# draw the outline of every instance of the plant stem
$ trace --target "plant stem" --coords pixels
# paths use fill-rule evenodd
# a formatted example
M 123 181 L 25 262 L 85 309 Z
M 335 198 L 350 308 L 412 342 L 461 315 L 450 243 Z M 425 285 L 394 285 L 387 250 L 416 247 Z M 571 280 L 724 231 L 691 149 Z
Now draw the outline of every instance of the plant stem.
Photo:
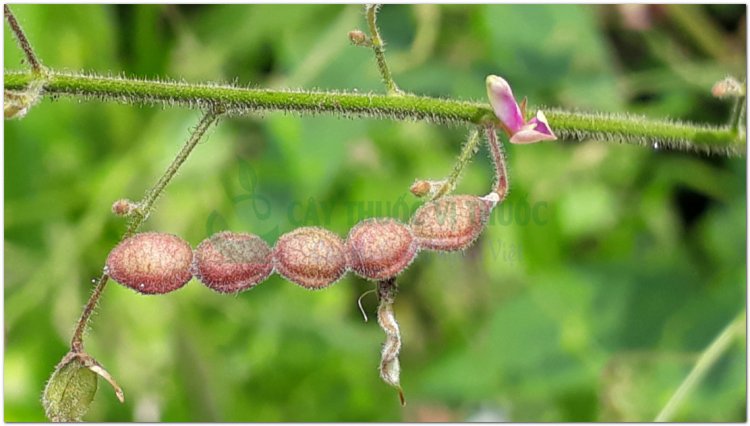
M 365 5 L 368 25 L 371 36 L 371 45 L 376 58 L 377 64 L 388 94 L 389 95 L 402 95 L 403 93 L 397 86 L 393 79 L 385 58 L 384 51 L 384 43 L 380 35 L 376 22 L 378 9 L 380 8 L 380 5 L 372 4 Z
M 439 189 L 435 193 L 430 200 L 435 200 L 453 191 L 456 186 L 463 168 L 468 165 L 468 164 L 476 152 L 480 138 L 479 137 L 479 131 L 473 128 L 464 145 L 451 173 Z
M 17 40 L 18 44 L 23 51 L 30 66 L 33 73 L 38 75 L 41 74 L 43 69 L 41 63 L 35 54 L 23 30 L 10 9 L 8 5 L 4 5 L 4 16 Z
M 490 154 L 495 168 L 495 182 L 493 190 L 499 197 L 498 203 L 502 202 L 506 197 L 508 193 L 508 185 L 507 170 L 504 152 L 502 147 L 499 143 L 497 137 L 494 127 L 488 125 L 486 128 L 486 132 Z
M 729 129 L 739 134 L 741 130 L 742 120 L 745 111 L 746 97 L 744 96 L 740 96 L 735 99 L 731 114 Z
M 396 120 L 425 120 L 438 123 L 463 125 L 472 124 L 499 126 L 499 122 L 487 103 L 471 102 L 411 95 L 393 96 L 344 92 L 318 92 L 254 89 L 214 85 L 196 85 L 184 83 L 104 77 L 95 75 L 76 75 L 47 70 L 45 93 L 55 96 L 61 95 L 133 104 L 153 104 L 202 108 L 208 105 L 219 105 L 230 113 L 239 114 L 254 111 L 281 111 L 313 114 L 332 113 L 347 117 L 372 117 Z M 727 155 L 743 155 L 745 151 L 744 136 L 727 127 L 717 127 L 670 121 L 658 121 L 630 115 L 588 114 L 552 109 L 544 109 L 550 125 L 561 139 L 575 141 L 589 140 L 633 144 L 651 148 L 655 143 L 662 149 L 669 149 Z M 35 78 L 31 73 L 5 72 L 5 89 L 22 90 Z
M 746 312 L 744 311 L 730 322 L 714 340 L 701 354 L 696 363 L 688 375 L 683 381 L 667 403 L 656 417 L 654 422 L 670 422 L 680 405 L 702 380 L 710 369 L 716 362 L 727 350 L 735 338 L 741 335 L 745 328 L 746 316 Z
M 133 235 L 147 219 L 155 202 L 204 135 L 208 129 L 216 120 L 221 112 L 216 109 L 212 109 L 205 113 L 196 128 L 192 131 L 191 135 L 165 172 L 140 203 L 138 209 L 135 211 L 121 240 L 126 239 Z M 71 342 L 71 352 L 83 353 L 83 336 L 91 315 L 97 305 L 109 278 L 105 271 L 100 277 L 96 284 L 93 292 L 86 304 L 77 324 Z

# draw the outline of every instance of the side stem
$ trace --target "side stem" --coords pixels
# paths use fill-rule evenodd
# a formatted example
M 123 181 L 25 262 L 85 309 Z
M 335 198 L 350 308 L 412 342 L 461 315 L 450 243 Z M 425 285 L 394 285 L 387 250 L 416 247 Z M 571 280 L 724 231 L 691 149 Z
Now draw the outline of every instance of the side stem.
M 403 93 L 397 86 L 392 77 L 391 72 L 386 61 L 384 53 L 384 44 L 379 32 L 376 21 L 377 17 L 377 13 L 380 5 L 372 4 L 365 5 L 368 25 L 371 36 L 371 45 L 376 58 L 377 64 L 388 94 L 389 95 L 401 95 Z
M 35 54 L 22 28 L 16 19 L 7 3 L 4 7 L 4 16 L 17 40 L 18 44 L 23 51 L 30 66 L 34 74 L 42 74 L 42 66 L 40 61 Z
M 472 129 L 465 144 L 464 145 L 451 173 L 441 187 L 437 190 L 432 198 L 434 200 L 446 195 L 453 191 L 455 188 L 459 179 L 463 169 L 467 166 L 476 152 L 480 138 L 478 130 Z
M 732 109 L 730 121 L 729 126 L 731 130 L 739 134 L 740 132 L 745 110 L 746 98 L 745 96 L 740 96 L 736 98 L 736 99 Z
M 155 202 L 193 150 L 205 134 L 208 129 L 216 120 L 220 114 L 215 108 L 204 114 L 198 125 L 193 131 L 181 150 L 158 181 L 139 204 L 139 208 L 134 212 L 131 220 L 122 238 L 123 240 L 133 235 L 147 219 L 150 212 Z M 83 337 L 91 315 L 97 305 L 109 278 L 105 270 L 99 278 L 91 295 L 84 308 L 76 326 L 71 342 L 71 351 L 77 353 L 83 352 Z
M 676 411 L 686 398 L 702 380 L 710 369 L 727 350 L 735 338 L 741 335 L 745 328 L 746 316 L 746 312 L 744 311 L 730 322 L 702 353 L 688 375 L 683 381 L 667 403 L 656 417 L 654 422 L 668 422 L 672 420 Z
M 499 198 L 498 202 L 502 202 L 506 197 L 508 193 L 508 185 L 507 170 L 504 152 L 502 147 L 498 141 L 494 126 L 488 125 L 485 127 L 487 137 L 489 150 L 495 169 L 495 174 L 496 178 L 493 191 L 498 194 Z

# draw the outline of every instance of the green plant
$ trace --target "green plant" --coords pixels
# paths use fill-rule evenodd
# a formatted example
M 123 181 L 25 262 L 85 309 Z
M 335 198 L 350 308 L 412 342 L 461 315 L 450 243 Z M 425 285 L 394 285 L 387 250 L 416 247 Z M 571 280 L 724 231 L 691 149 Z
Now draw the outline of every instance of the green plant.
M 42 69 L 38 60 L 28 59 L 33 66 L 30 73 L 6 74 L 6 97 L 12 101 L 5 115 L 15 116 L 27 111 L 44 95 L 68 94 L 134 103 L 148 102 L 210 108 L 194 135 L 165 175 L 144 200 L 127 210 L 131 219 L 128 234 L 132 234 L 148 216 L 156 199 L 208 127 L 220 116 L 267 109 L 311 113 L 331 112 L 357 116 L 382 116 L 393 119 L 415 118 L 444 123 L 471 123 L 479 125 L 491 142 L 494 137 L 494 127 L 503 127 L 486 105 L 406 95 L 394 83 L 387 66 L 375 21 L 376 7 L 368 7 L 367 12 L 372 34 L 369 44 L 374 49 L 389 95 L 385 96 L 318 92 L 293 92 L 239 89 L 232 87 L 219 87 L 104 78 L 75 75 L 69 76 Z M 551 126 L 561 138 L 576 140 L 591 138 L 602 140 L 619 140 L 636 144 L 719 153 L 737 153 L 743 150 L 741 120 L 733 119 L 733 127 L 715 128 L 668 122 L 652 122 L 633 117 L 592 115 L 546 110 Z M 382 306 L 379 315 L 390 342 L 384 349 L 381 373 L 389 383 L 399 386 L 397 357 L 400 347 L 398 328 L 391 307 L 395 293 L 395 280 L 380 282 Z M 465 150 L 450 177 L 427 192 L 436 197 L 447 196 L 444 200 L 448 199 L 462 169 L 474 152 Z M 87 305 L 77 330 L 82 330 L 107 280 L 106 275 L 100 279 L 91 307 Z M 494 191 L 500 200 L 491 199 L 492 204 L 503 199 L 507 191 L 507 179 L 504 170 L 495 177 L 503 189 Z M 469 241 L 473 241 L 481 230 L 477 222 L 469 221 Z M 82 353 L 82 333 L 76 331 L 80 351 L 76 351 L 76 337 L 72 346 L 74 353 Z M 339 263 L 335 269 L 336 279 L 342 275 L 339 271 L 346 268 Z M 469 138 L 468 147 L 479 132 L 475 130 Z M 499 152 L 499 144 L 489 144 L 493 152 Z M 33 57 L 26 41 L 24 51 Z M 462 248 L 466 245 L 462 242 L 449 247 Z M 484 222 L 489 213 L 478 215 Z M 494 158 L 503 158 L 501 153 Z M 427 203 L 442 203 L 438 200 Z

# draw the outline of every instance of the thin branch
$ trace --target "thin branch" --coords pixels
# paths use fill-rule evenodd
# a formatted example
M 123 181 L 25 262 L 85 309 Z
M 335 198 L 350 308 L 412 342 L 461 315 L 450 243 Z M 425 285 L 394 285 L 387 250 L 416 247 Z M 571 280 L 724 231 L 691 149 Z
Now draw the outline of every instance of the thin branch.
M 478 130 L 472 129 L 452 170 L 449 176 L 431 198 L 433 200 L 437 199 L 448 194 L 454 190 L 460 177 L 462 171 L 469 163 L 477 150 L 480 139 Z
M 670 422 L 673 418 L 676 411 L 686 398 L 703 379 L 707 373 L 717 361 L 727 350 L 736 337 L 739 337 L 745 329 L 746 316 L 746 312 L 744 311 L 730 322 L 702 353 L 688 375 L 680 385 L 667 403 L 656 417 L 654 422 Z
M 123 240 L 133 235 L 147 219 L 155 202 L 182 165 L 210 127 L 216 120 L 221 112 L 213 109 L 204 114 L 198 125 L 193 131 L 181 150 L 158 181 L 139 204 L 137 209 L 133 214 L 127 229 L 122 238 Z M 95 308 L 109 279 L 105 271 L 97 282 L 93 292 L 85 306 L 76 326 L 71 342 L 71 351 L 78 353 L 83 352 L 83 336 L 91 315 Z
M 403 93 L 397 86 L 392 76 L 384 54 L 384 43 L 380 35 L 377 25 L 377 15 L 380 5 L 370 4 L 365 6 L 367 21 L 370 33 L 370 42 L 377 61 L 378 68 L 386 88 L 388 95 L 402 95 Z
M 500 197 L 498 202 L 502 202 L 506 197 L 508 193 L 508 187 L 507 168 L 503 149 L 501 145 L 499 144 L 494 126 L 486 126 L 486 132 L 489 150 L 495 169 L 495 182 L 493 190 Z
M 4 5 L 4 16 L 17 40 L 19 47 L 22 49 L 31 68 L 33 73 L 37 74 L 41 74 L 43 69 L 40 61 L 35 54 L 23 30 L 10 9 L 8 5 Z
M 730 118 L 729 128 L 734 131 L 738 133 L 742 130 L 741 127 L 744 124 L 743 119 L 745 114 L 746 96 L 740 96 L 735 99 Z
M 462 125 L 471 124 L 500 126 L 499 122 L 487 103 L 481 103 L 410 95 L 391 96 L 345 92 L 319 92 L 255 89 L 213 85 L 197 85 L 185 83 L 116 78 L 93 75 L 73 75 L 47 70 L 45 93 L 133 104 L 152 104 L 201 108 L 213 105 L 220 105 L 229 113 L 238 114 L 259 111 L 280 111 L 313 114 L 331 113 L 346 117 L 371 117 L 396 120 L 424 120 L 438 123 Z M 704 126 L 676 121 L 659 121 L 626 114 L 597 114 L 573 112 L 544 108 L 545 113 L 551 126 L 560 139 L 572 141 L 595 141 L 632 144 L 650 148 L 656 143 L 662 149 L 700 152 L 725 155 L 745 155 L 745 136 L 727 127 Z M 5 72 L 5 89 L 22 90 L 35 78 L 32 74 Z

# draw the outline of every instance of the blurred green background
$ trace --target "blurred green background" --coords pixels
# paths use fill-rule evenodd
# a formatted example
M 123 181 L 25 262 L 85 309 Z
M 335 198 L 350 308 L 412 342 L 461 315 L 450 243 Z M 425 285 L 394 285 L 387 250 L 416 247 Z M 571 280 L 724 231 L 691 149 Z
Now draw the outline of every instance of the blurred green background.
M 216 295 L 195 281 L 169 296 L 141 296 L 117 284 L 108 285 L 85 345 L 125 388 L 126 402 L 121 405 L 103 380 L 86 421 L 649 421 L 659 412 L 708 344 L 744 308 L 746 297 L 746 158 L 722 158 L 612 144 L 559 142 L 507 147 L 512 192 L 480 240 L 463 254 L 423 253 L 402 276 L 395 308 L 403 334 L 401 364 L 407 407 L 400 407 L 394 390 L 380 381 L 377 370 L 384 334 L 373 320 L 365 324 L 355 300 L 373 285 L 350 275 L 326 291 L 308 292 L 276 276 L 251 291 L 234 296 Z M 715 124 L 727 122 L 730 105 L 710 97 L 711 84 L 729 74 L 745 79 L 746 6 L 600 6 L 426 5 L 384 5 L 379 19 L 395 78 L 404 90 L 434 96 L 484 101 L 484 76 L 502 74 L 532 105 L 639 114 Z M 76 320 L 107 255 L 124 230 L 125 222 L 109 213 L 114 199 L 139 199 L 163 171 L 199 118 L 199 112 L 179 108 L 143 107 L 46 98 L 23 119 L 5 123 L 5 311 L 4 404 L 6 421 L 45 421 L 39 395 L 55 364 L 65 353 Z M 257 233 L 272 244 L 280 234 L 305 225 L 320 225 L 344 235 L 357 221 L 369 216 L 405 216 L 392 208 L 400 200 L 417 205 L 407 190 L 414 179 L 446 177 L 469 129 L 419 123 L 266 113 L 223 120 L 197 149 L 161 199 L 144 229 L 176 233 L 195 245 L 220 228 Z M 310 88 L 384 92 L 371 51 L 349 45 L 347 31 L 365 26 L 359 5 L 102 6 L 15 5 L 13 9 L 45 65 L 60 70 L 282 88 Z M 675 415 L 681 421 L 744 421 L 746 409 L 746 341 L 736 341 Z M 466 172 L 457 192 L 485 194 L 493 177 L 484 147 Z M 5 26 L 5 70 L 22 70 L 21 55 Z M 370 295 L 362 303 L 372 318 L 377 301 Z M 523 215 L 524 207 L 544 212 L 535 219 Z

